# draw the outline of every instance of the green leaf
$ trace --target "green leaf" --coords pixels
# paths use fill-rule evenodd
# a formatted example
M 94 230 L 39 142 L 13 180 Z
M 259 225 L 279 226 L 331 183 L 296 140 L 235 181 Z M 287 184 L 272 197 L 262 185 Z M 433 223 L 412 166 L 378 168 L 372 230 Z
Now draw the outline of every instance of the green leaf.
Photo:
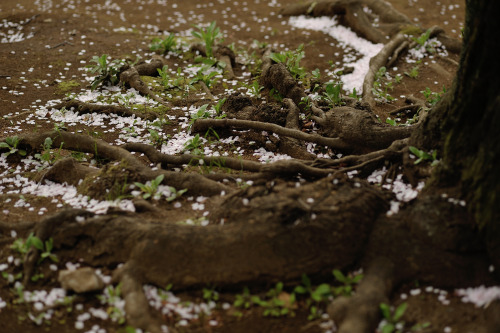
M 37 249 L 41 251 L 43 251 L 44 247 L 43 242 L 38 237 L 34 236 L 32 237 L 31 238 L 31 244 Z
M 401 304 L 396 308 L 396 309 L 393 317 L 394 321 L 398 321 L 404 314 L 407 308 L 408 304 L 406 302 Z
M 353 285 L 354 284 L 358 283 L 362 280 L 363 276 L 363 274 L 358 274 L 360 275 L 356 275 L 352 280 Z
M 381 333 L 390 333 L 394 332 L 395 328 L 394 324 L 388 323 L 384 325 L 382 329 Z
M 11 148 L 10 145 L 5 142 L 0 142 L 0 148 Z
M 380 306 L 379 305 L 381 311 L 384 318 L 388 320 L 391 320 L 391 315 L 390 306 L 384 303 L 381 303 Z
M 337 280 L 338 281 L 344 283 L 348 282 L 347 281 L 347 278 L 345 276 L 340 270 L 334 269 L 332 272 L 332 273 Z
M 296 286 L 294 289 L 294 293 L 295 292 L 299 294 L 303 294 L 307 293 L 307 289 L 305 287 L 298 285 L 300 286 Z

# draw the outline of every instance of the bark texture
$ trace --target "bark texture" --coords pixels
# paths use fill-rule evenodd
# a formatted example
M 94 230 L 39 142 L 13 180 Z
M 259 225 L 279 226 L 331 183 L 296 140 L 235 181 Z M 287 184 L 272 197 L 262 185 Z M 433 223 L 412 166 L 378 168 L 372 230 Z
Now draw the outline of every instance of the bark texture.
M 478 225 L 484 232 L 486 244 L 492 260 L 497 268 L 500 264 L 500 173 L 498 167 L 500 160 L 500 137 L 498 129 L 500 125 L 500 85 L 498 78 L 500 67 L 496 53 L 491 50 L 498 50 L 500 46 L 500 39 L 491 32 L 500 30 L 500 1 L 476 1 L 468 0 L 464 36 L 464 46 L 456 81 L 448 96 L 434 108 L 420 130 L 413 138 L 415 144 L 429 147 L 432 140 L 440 142 L 442 151 L 442 164 L 434 173 L 433 187 L 458 186 L 461 194 L 461 198 L 467 201 L 469 212 L 473 214 Z

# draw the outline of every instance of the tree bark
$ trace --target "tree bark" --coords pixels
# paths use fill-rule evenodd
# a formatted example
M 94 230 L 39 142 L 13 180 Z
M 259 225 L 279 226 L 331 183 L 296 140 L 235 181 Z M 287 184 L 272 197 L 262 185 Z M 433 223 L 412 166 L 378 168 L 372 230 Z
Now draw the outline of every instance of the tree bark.
M 430 113 L 423 125 L 413 136 L 413 144 L 422 147 L 433 148 L 431 142 L 440 142 L 439 146 L 442 156 L 441 164 L 434 172 L 430 187 L 458 187 L 462 199 L 467 201 L 468 211 L 473 215 L 478 226 L 483 232 L 490 257 L 496 267 L 500 266 L 500 174 L 498 167 L 500 159 L 500 83 L 498 79 L 500 67 L 495 50 L 500 49 L 500 39 L 493 32 L 500 31 L 500 2 L 492 0 L 475 1 L 467 0 L 466 23 L 464 33 L 464 44 L 457 76 L 450 92 Z

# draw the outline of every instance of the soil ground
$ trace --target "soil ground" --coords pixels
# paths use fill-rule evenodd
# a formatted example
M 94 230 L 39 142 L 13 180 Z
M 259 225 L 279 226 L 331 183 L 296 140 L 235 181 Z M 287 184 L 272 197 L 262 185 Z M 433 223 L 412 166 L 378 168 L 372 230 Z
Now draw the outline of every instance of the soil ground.
M 290 28 L 288 19 L 278 16 L 279 9 L 293 1 L 277 0 L 218 1 L 136 0 L 130 1 L 64 0 L 2 0 L 0 4 L 0 37 L 11 36 L 17 31 L 23 34 L 20 41 L 0 43 L 0 117 L 10 117 L 0 119 L 0 137 L 52 130 L 56 122 L 47 114 L 47 119 L 24 121 L 28 116 L 51 100 L 64 98 L 66 94 L 88 90 L 89 84 L 82 69 L 94 55 L 108 54 L 114 59 L 134 59 L 138 54 L 145 59 L 152 57 L 149 48 L 152 38 L 162 36 L 167 32 L 182 33 L 193 29 L 193 24 L 205 24 L 215 20 L 225 36 L 224 45 L 234 44 L 237 49 L 248 49 L 255 40 L 271 44 L 277 50 L 294 50 L 301 44 L 305 45 L 305 57 L 301 63 L 308 71 L 318 68 L 322 73 L 331 68 L 329 61 L 342 63 L 341 50 L 334 39 L 322 33 Z M 411 285 L 406 285 L 396 292 L 391 302 L 394 306 L 402 303 L 407 295 L 408 309 L 403 318 L 409 323 L 432 323 L 424 332 L 484 332 L 483 309 L 462 302 L 453 290 L 443 291 L 420 285 L 417 280 Z M 217 308 L 207 317 L 192 321 L 186 326 L 170 317 L 167 322 L 185 332 L 325 332 L 333 329 L 326 318 L 308 321 L 305 304 L 301 303 L 295 317 L 270 318 L 262 316 L 262 309 L 256 307 L 242 311 L 242 316 L 235 316 L 236 309 L 223 309 L 234 302 L 234 292 L 225 292 L 220 295 Z M 8 304 L 0 310 L 0 332 L 75 332 L 77 317 L 85 311 L 75 306 L 70 313 L 63 307 L 57 309 L 51 324 L 43 323 L 40 327 L 26 317 L 31 305 L 16 304 L 12 284 L 0 278 L 0 299 Z M 459 55 L 451 54 L 446 57 L 420 63 L 418 78 L 404 77 L 391 93 L 397 99 L 389 104 L 379 103 L 374 110 L 382 120 L 387 118 L 390 111 L 404 104 L 404 97 L 413 94 L 417 97 L 424 98 L 421 92 L 428 86 L 435 92 L 451 86 Z M 394 7 L 425 28 L 440 26 L 451 36 L 459 38 L 464 20 L 465 3 L 457 0 L 390 0 Z M 0 199 L 0 222 L 15 223 L 38 220 L 62 209 L 64 205 L 50 197 L 25 195 L 28 206 L 16 205 L 21 194 L 2 192 Z M 185 199 L 183 207 L 177 210 L 165 205 L 165 220 L 174 217 L 178 220 L 202 218 L 202 212 L 190 210 L 191 203 Z M 100 138 L 113 143 L 120 134 L 112 126 L 102 129 L 95 125 L 75 124 L 70 131 L 100 132 Z M 15 238 L 27 235 L 13 235 L 7 231 L 2 231 L 0 242 L 0 265 L 8 262 L 13 253 L 10 247 Z M 89 331 L 94 324 L 108 332 L 125 332 L 125 326 L 111 321 L 104 321 L 94 317 L 85 323 L 85 331 Z M 49 290 L 57 286 L 56 275 L 46 263 L 42 270 L 47 278 L 32 288 Z M 100 305 L 94 295 L 79 296 L 75 304 L 82 304 L 85 310 Z M 414 66 L 400 59 L 388 72 L 399 73 L 410 72 Z M 186 301 L 203 302 L 201 290 L 193 290 L 178 296 Z M 239 81 L 252 83 L 244 64 L 235 66 L 235 74 Z M 251 144 L 242 140 L 235 143 L 248 152 L 252 149 Z M 218 96 L 224 94 L 225 87 L 219 85 L 211 93 Z M 1 165 L 0 170 L 17 167 L 16 160 L 9 160 L 10 166 Z M 181 59 L 171 57 L 168 62 L 173 69 Z M 174 123 L 166 127 L 165 134 L 174 134 Z M 216 204 L 209 200 L 204 203 L 207 209 Z M 256 159 L 250 152 L 244 158 Z M 65 267 L 60 262 L 58 268 Z

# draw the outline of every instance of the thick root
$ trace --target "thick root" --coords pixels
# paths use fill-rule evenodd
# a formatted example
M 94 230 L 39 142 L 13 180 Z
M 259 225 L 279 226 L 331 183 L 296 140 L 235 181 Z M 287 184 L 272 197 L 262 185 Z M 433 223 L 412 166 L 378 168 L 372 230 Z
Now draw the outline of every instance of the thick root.
M 131 110 L 127 108 L 121 106 L 111 105 L 100 105 L 82 102 L 77 100 L 72 100 L 63 102 L 56 105 L 52 108 L 59 109 L 65 108 L 68 109 L 73 109 L 77 112 L 81 114 L 96 113 L 111 114 L 115 114 L 119 116 L 128 117 L 135 116 L 143 118 L 149 120 L 155 120 L 158 116 L 156 113 L 149 111 L 140 112 Z
M 379 307 L 381 303 L 389 304 L 389 298 L 394 285 L 394 264 L 386 258 L 379 257 L 371 263 L 363 279 L 356 290 L 356 294 L 350 298 L 342 297 L 336 298 L 328 308 L 328 312 L 330 316 L 337 324 L 339 333 L 366 333 L 374 331 L 378 323 L 380 315 Z

